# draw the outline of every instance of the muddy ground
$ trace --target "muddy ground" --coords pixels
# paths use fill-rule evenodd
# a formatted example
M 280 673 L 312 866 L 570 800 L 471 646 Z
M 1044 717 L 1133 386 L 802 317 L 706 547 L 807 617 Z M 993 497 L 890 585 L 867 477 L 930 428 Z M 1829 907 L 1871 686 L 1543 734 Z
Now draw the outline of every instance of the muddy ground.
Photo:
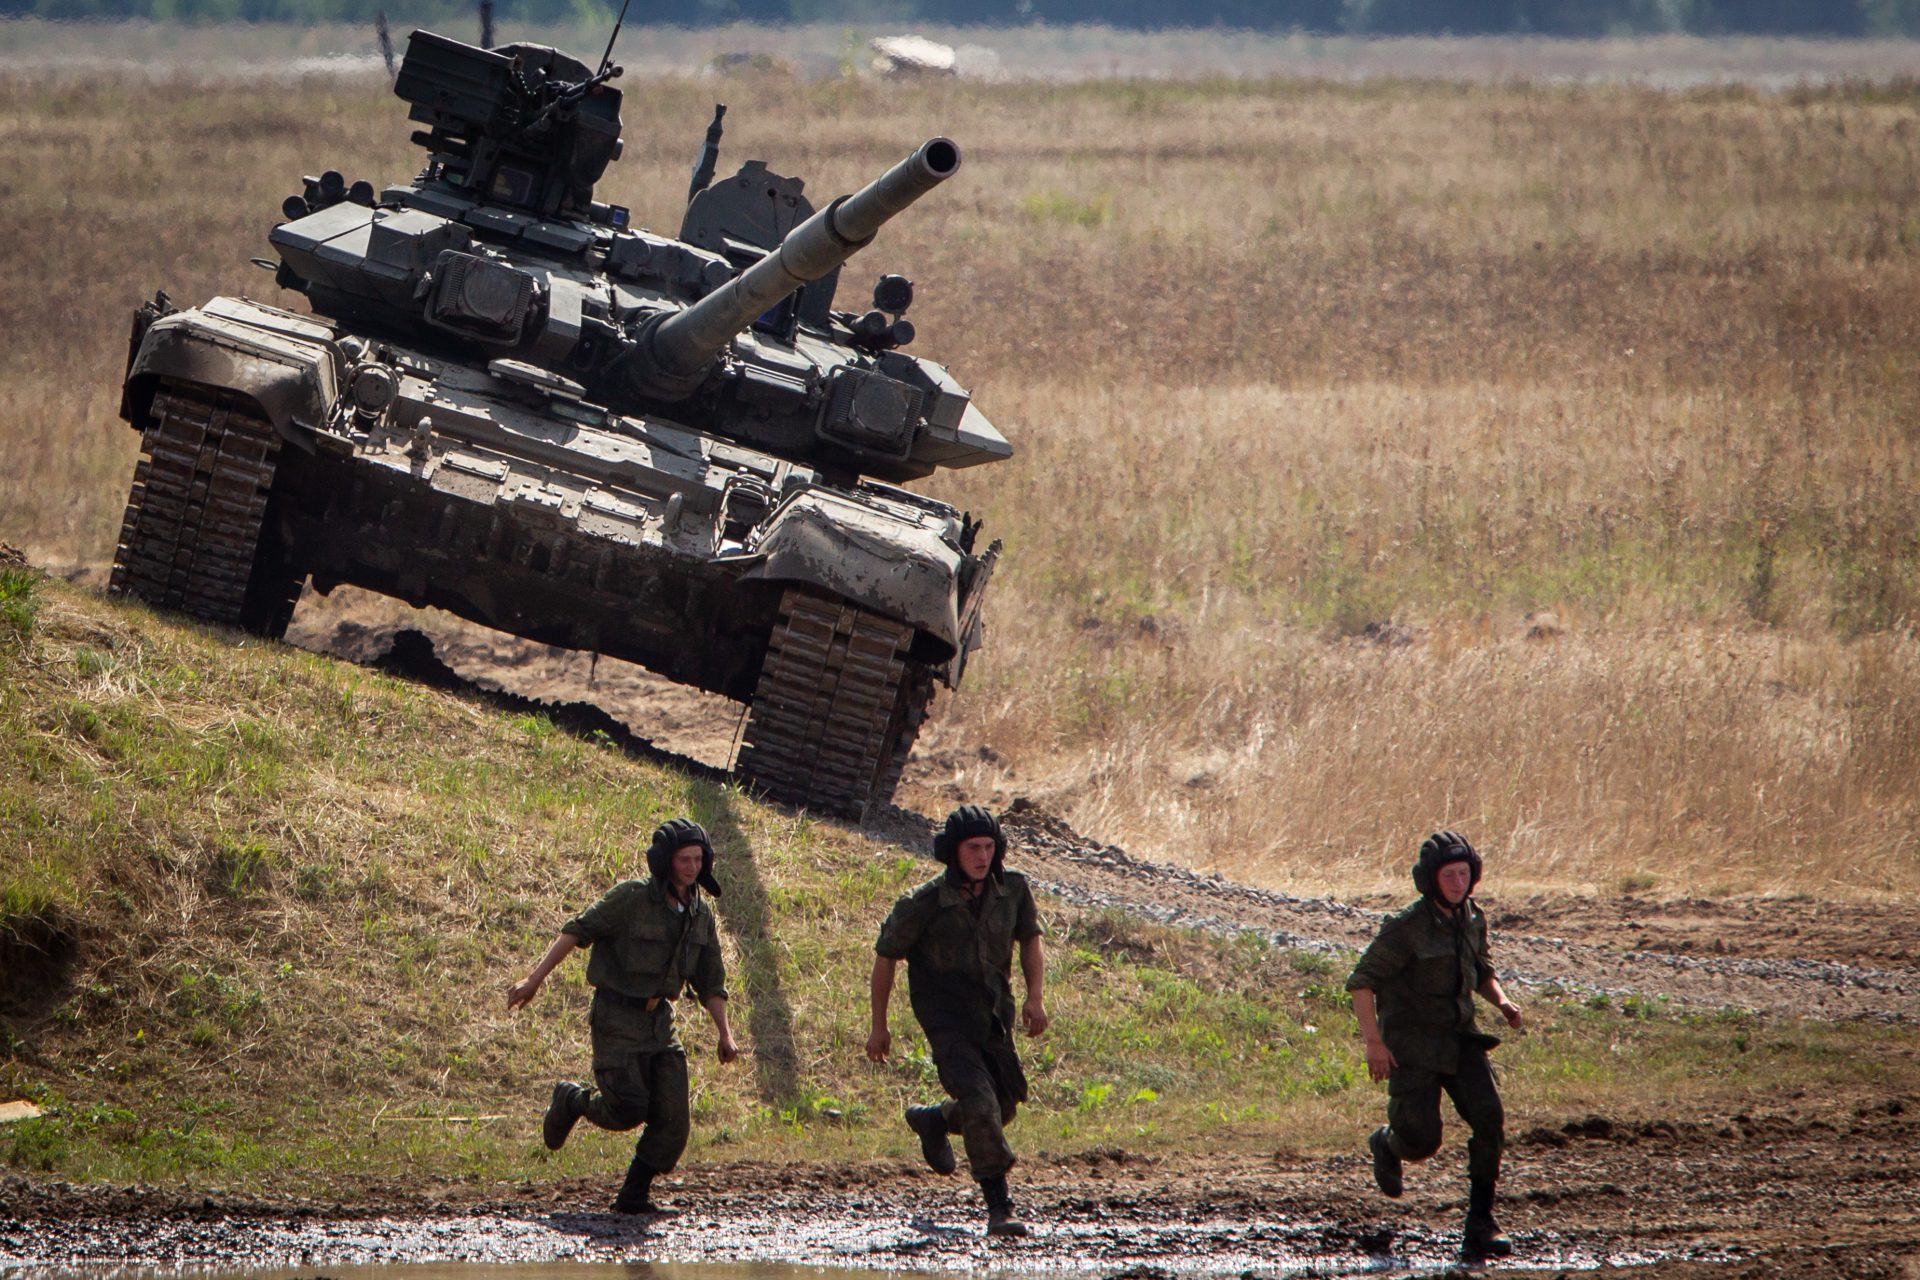
M 901 1163 L 704 1165 L 683 1170 L 662 1189 L 679 1214 L 645 1221 L 605 1213 L 611 1180 L 492 1186 L 353 1183 L 291 1198 L 0 1181 L 0 1277 L 94 1261 L 294 1268 L 410 1261 L 754 1261 L 901 1269 L 1072 1270 L 1095 1275 L 1369 1275 L 1444 1271 L 1456 1251 L 1465 1184 L 1453 1142 L 1431 1168 L 1410 1169 L 1408 1195 L 1396 1204 L 1378 1196 L 1361 1155 L 1198 1153 L 1154 1158 L 1116 1150 L 1062 1159 L 1036 1153 L 1015 1172 L 1021 1207 L 1036 1225 L 1031 1240 L 986 1242 L 973 1188 Z M 1513 1134 L 1498 1212 L 1519 1248 L 1495 1270 L 1544 1275 L 1626 1266 L 1647 1277 L 1920 1277 L 1920 1098 L 1865 1093 L 1846 1097 L 1769 1096 L 1727 1116 L 1580 1116 Z M 1787 1015 L 1920 1022 L 1920 921 L 1911 910 L 1803 900 L 1672 901 L 1488 896 L 1506 973 L 1519 981 Z M 729 753 L 738 709 L 656 680 L 637 669 L 526 645 L 448 622 L 407 637 L 419 618 L 391 608 L 303 608 L 290 640 L 432 680 L 566 705 L 565 723 L 615 733 L 631 748 L 715 774 Z M 1040 808 L 1016 801 L 1007 815 L 1025 870 L 1064 899 L 1207 928 L 1259 931 L 1289 946 L 1331 950 L 1363 945 L 1388 902 L 1296 898 L 1152 862 L 1085 838 Z M 937 763 L 908 778 L 901 808 L 875 822 L 876 833 L 923 846 L 940 796 Z
M 895 1269 L 1077 1271 L 1100 1276 L 1351 1275 L 1442 1271 L 1452 1262 L 1463 1205 L 1458 1152 L 1410 1173 L 1408 1194 L 1397 1204 L 1378 1197 L 1362 1156 L 1194 1155 L 1152 1159 L 1114 1150 L 1061 1159 L 1033 1156 L 1015 1171 L 1020 1208 L 1034 1223 L 1031 1239 L 987 1242 L 976 1197 L 965 1183 L 901 1163 L 699 1165 L 659 1185 L 676 1215 L 642 1221 L 604 1212 L 612 1178 L 517 1187 L 363 1185 L 302 1200 L 0 1182 L 0 1272 L 111 1259 L 173 1264 L 319 1267 L 402 1261 L 766 1261 Z M 1651 1277 L 1912 1278 L 1920 1274 L 1920 1098 L 1786 1101 L 1784 1106 L 1710 1120 L 1577 1118 L 1515 1135 L 1497 1209 L 1516 1244 L 1516 1257 L 1491 1269 L 1532 1275 L 1624 1266 Z

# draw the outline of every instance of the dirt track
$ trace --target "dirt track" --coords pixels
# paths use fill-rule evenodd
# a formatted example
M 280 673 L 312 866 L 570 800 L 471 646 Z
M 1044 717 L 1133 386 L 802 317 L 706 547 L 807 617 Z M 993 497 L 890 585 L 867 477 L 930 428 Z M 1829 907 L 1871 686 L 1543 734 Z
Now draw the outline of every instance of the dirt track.
M 703 1166 L 684 1169 L 663 1192 L 683 1214 L 647 1223 L 603 1213 L 611 1179 L 508 1187 L 366 1185 L 316 1190 L 310 1200 L 0 1182 L 0 1273 L 93 1260 L 301 1267 L 392 1261 L 700 1260 L 938 1269 L 1074 1270 L 1096 1275 L 1369 1275 L 1444 1268 L 1457 1245 L 1464 1182 L 1451 1144 L 1432 1168 L 1411 1169 L 1404 1201 L 1382 1200 L 1361 1157 L 1200 1153 L 1151 1158 L 1115 1151 L 1058 1159 L 1034 1153 L 1016 1173 L 1021 1205 L 1038 1229 L 1028 1242 L 985 1242 L 972 1188 L 899 1163 Z M 1503 1272 L 1550 1275 L 1613 1265 L 1655 1277 L 1920 1277 L 1920 1098 L 1864 1093 L 1846 1097 L 1753 1097 L 1747 1110 L 1722 1116 L 1576 1116 L 1513 1133 L 1498 1212 L 1520 1248 Z M 1725 902 L 1489 898 L 1504 970 L 1513 978 L 1785 1015 L 1920 1019 L 1920 921 L 1899 910 L 1760 899 Z M 1025 867 L 1059 897 L 1202 927 L 1257 930 L 1292 946 L 1332 949 L 1361 945 L 1388 903 L 1294 898 L 1143 861 L 1084 838 L 1031 805 L 1007 815 Z M 548 699 L 594 693 L 631 718 L 636 687 L 587 690 L 585 675 L 523 683 L 520 656 L 462 649 L 457 637 L 440 652 L 456 669 Z M 726 730 L 710 709 L 668 691 L 647 724 L 668 730 L 663 744 L 629 743 L 711 773 L 710 749 Z M 305 638 L 367 659 L 391 647 L 391 625 Z M 873 832 L 923 848 L 929 820 L 895 809 Z M 402 666 L 451 679 L 418 644 Z

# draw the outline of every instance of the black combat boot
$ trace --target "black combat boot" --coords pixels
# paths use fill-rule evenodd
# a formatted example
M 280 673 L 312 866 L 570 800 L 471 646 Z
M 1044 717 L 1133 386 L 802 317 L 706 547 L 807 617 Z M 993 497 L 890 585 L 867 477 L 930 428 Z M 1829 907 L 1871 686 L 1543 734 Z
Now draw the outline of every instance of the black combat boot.
M 563 1146 L 571 1130 L 584 1111 L 588 1092 L 575 1082 L 561 1081 L 554 1086 L 550 1103 L 543 1120 L 543 1141 L 548 1150 L 558 1150 Z
M 1390 1146 L 1389 1128 L 1383 1126 L 1375 1130 L 1367 1140 L 1372 1157 L 1373 1176 L 1380 1191 L 1391 1199 L 1401 1197 L 1404 1188 L 1402 1159 Z
M 1470 1185 L 1469 1207 L 1465 1221 L 1461 1253 L 1464 1260 L 1472 1261 L 1508 1257 L 1512 1252 L 1512 1244 L 1500 1231 L 1492 1212 L 1495 1184 L 1491 1179 L 1471 1179 Z
M 652 1168 L 646 1165 L 636 1156 L 631 1163 L 622 1187 L 612 1206 L 613 1212 L 636 1215 L 664 1215 L 672 1212 L 653 1201 L 650 1194 L 651 1184 L 656 1174 Z
M 1006 1177 L 1003 1175 L 979 1180 L 988 1211 L 988 1223 L 987 1232 L 988 1236 L 1023 1237 L 1030 1235 L 1027 1225 L 1015 1216 Z
M 957 1161 L 949 1138 L 947 1121 L 943 1110 L 938 1106 L 907 1107 L 905 1114 L 906 1123 L 918 1135 L 925 1163 L 936 1173 L 949 1176 L 956 1171 Z

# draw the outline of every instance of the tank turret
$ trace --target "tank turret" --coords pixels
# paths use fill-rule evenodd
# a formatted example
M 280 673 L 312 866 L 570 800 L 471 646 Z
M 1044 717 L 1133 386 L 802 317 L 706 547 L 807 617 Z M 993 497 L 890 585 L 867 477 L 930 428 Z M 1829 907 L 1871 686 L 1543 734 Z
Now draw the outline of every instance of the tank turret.
M 545 45 L 478 47 L 417 30 L 394 81 L 428 159 L 414 180 L 380 189 L 331 169 L 304 179 L 269 232 L 277 283 L 305 299 L 312 316 L 233 297 L 178 311 L 162 294 L 136 314 L 121 410 L 144 439 L 115 563 L 113 589 L 213 621 L 280 635 L 307 581 L 322 592 L 347 582 L 535 641 L 624 658 L 748 705 L 735 772 L 779 799 L 849 816 L 890 797 L 938 685 L 956 685 L 984 635 L 981 605 L 997 552 L 968 514 L 895 486 L 937 470 L 1003 460 L 1012 449 L 943 366 L 907 353 L 913 285 L 901 274 L 880 275 L 869 308 L 843 311 L 835 301 L 845 265 L 890 219 L 959 170 L 960 147 L 935 137 L 864 188 L 815 210 L 799 181 L 753 160 L 715 181 L 724 106 L 707 130 L 678 232 L 656 235 L 597 193 L 623 146 L 611 42 L 597 69 Z
M 594 186 L 621 148 L 617 65 L 590 73 L 585 64 L 544 46 L 510 45 L 487 51 L 427 32 L 414 32 L 395 84 L 430 160 L 414 183 L 380 192 L 330 170 L 289 199 L 269 239 L 280 255 L 279 283 L 307 295 L 316 312 L 400 335 L 422 335 L 561 379 L 590 401 L 628 412 L 667 410 L 738 442 L 839 471 L 897 481 L 1007 456 L 1008 450 L 944 370 L 899 351 L 914 335 L 903 315 L 913 293 L 904 277 L 884 276 L 872 309 L 856 314 L 833 310 L 839 270 L 889 219 L 959 170 L 960 148 L 948 138 L 931 139 L 866 187 L 815 212 L 800 183 L 750 161 L 734 178 L 710 187 L 723 107 L 709 130 L 681 234 L 673 240 L 630 227 L 626 208 L 593 199 Z

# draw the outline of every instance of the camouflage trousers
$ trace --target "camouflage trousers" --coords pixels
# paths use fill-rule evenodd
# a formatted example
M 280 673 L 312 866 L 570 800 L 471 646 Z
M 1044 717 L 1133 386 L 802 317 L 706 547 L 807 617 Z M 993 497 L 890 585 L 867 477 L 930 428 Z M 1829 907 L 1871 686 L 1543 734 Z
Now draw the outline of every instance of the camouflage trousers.
M 1462 1039 L 1456 1072 L 1448 1075 L 1412 1066 L 1394 1067 L 1388 1085 L 1389 1146 L 1405 1161 L 1421 1161 L 1438 1151 L 1442 1133 L 1440 1098 L 1443 1090 L 1469 1128 L 1468 1159 L 1470 1180 L 1492 1182 L 1498 1179 L 1504 1142 L 1504 1111 L 1485 1048 Z
M 941 1037 L 929 1045 L 943 1087 L 952 1099 L 940 1105 L 950 1133 L 961 1135 L 972 1177 L 978 1181 L 1006 1175 L 1016 1158 L 1005 1138 L 1004 1127 L 1014 1119 L 1019 1104 L 1027 1100 L 1028 1087 L 1010 1036 L 1002 1036 L 983 1044 L 964 1037 Z
M 664 1001 L 655 1011 L 630 1010 L 596 999 L 591 1015 L 595 1084 L 584 1105 L 582 1117 L 604 1130 L 623 1131 L 646 1126 L 635 1147 L 635 1160 L 658 1174 L 670 1173 L 687 1147 L 691 1124 L 689 1074 L 685 1053 L 672 1029 L 671 1010 Z

